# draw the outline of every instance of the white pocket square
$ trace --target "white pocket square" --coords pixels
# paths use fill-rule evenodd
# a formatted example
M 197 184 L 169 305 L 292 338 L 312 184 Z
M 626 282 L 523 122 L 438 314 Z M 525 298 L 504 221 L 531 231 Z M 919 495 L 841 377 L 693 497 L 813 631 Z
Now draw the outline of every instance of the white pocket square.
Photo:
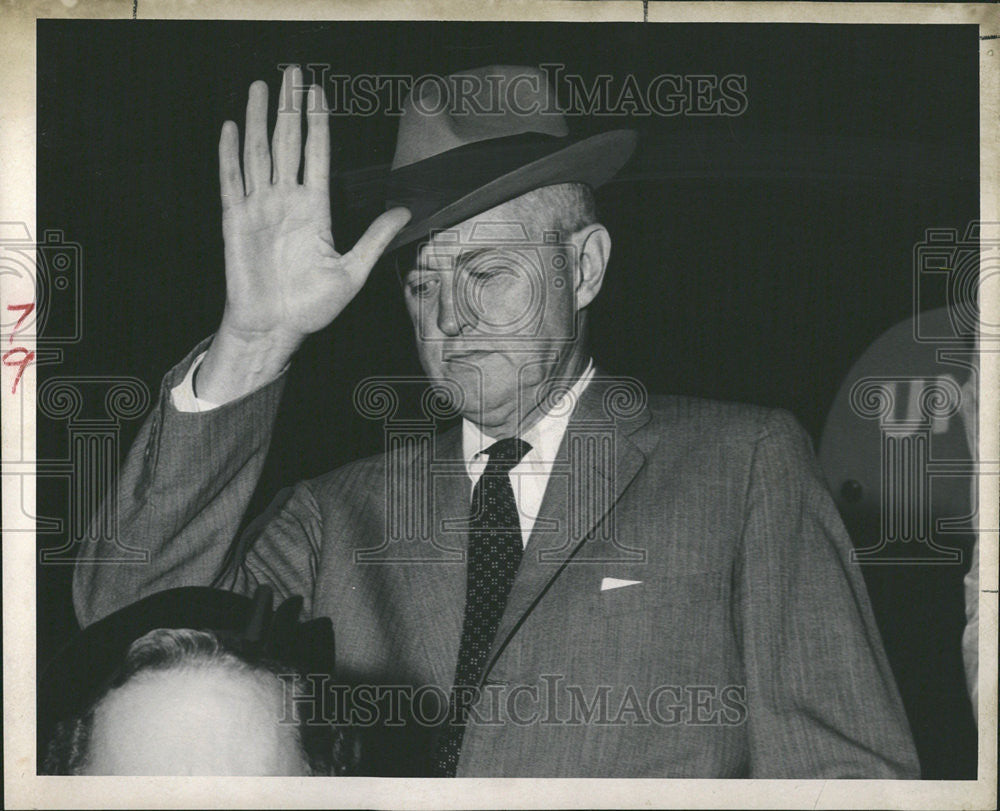
M 601 582 L 599 590 L 604 591 L 640 584 L 644 581 L 621 579 L 608 577 L 604 577 Z

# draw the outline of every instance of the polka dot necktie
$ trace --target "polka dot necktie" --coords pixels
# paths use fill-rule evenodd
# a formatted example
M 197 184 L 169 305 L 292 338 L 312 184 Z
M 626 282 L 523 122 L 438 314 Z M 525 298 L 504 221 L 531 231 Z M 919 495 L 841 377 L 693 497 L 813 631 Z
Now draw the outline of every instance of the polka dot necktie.
M 451 692 L 448 717 L 434 753 L 433 771 L 435 776 L 450 777 L 455 775 L 469 709 L 478 697 L 477 685 L 484 669 L 522 554 L 522 538 L 518 512 L 508 472 L 532 449 L 528 443 L 516 437 L 498 441 L 485 451 L 489 458 L 485 470 L 474 489 L 470 514 L 466 604 L 454 684 Z

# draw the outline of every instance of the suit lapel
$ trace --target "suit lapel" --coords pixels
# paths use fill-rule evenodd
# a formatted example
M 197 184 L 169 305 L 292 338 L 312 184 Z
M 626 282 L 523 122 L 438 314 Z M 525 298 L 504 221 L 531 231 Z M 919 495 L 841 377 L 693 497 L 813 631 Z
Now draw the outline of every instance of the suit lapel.
M 651 418 L 645 403 L 645 392 L 639 382 L 626 378 L 607 378 L 598 372 L 581 397 L 563 437 L 532 534 L 527 545 L 484 671 L 485 676 L 513 634 L 556 578 L 613 507 L 645 462 L 643 450 L 630 436 Z M 599 528 L 613 527 L 613 522 L 607 522 Z

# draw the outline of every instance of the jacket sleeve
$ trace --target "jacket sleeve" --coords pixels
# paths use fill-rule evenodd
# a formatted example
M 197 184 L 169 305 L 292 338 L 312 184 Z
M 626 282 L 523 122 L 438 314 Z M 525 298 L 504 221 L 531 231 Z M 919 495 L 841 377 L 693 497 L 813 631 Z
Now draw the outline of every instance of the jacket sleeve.
M 164 378 L 157 405 L 147 418 L 125 460 L 117 482 L 78 553 L 73 580 L 73 599 L 78 620 L 83 627 L 153 592 L 181 586 L 222 585 L 249 595 L 259 583 L 269 583 L 280 597 L 299 592 L 308 602 L 311 591 L 309 557 L 319 538 L 317 513 L 305 485 L 281 492 L 264 515 L 251 525 L 238 545 L 232 544 L 264 464 L 284 383 L 283 376 L 247 396 L 204 413 L 180 412 L 172 404 L 169 391 L 182 380 L 189 366 L 208 343 L 206 339 Z M 247 547 L 262 534 L 272 537 L 270 560 L 247 554 Z
M 766 419 L 754 450 L 736 578 L 735 623 L 742 648 L 747 682 L 747 716 L 751 778 L 919 778 L 919 765 L 903 706 L 884 651 L 859 567 L 850 561 L 851 543 L 824 482 L 807 435 L 789 413 L 775 410 Z

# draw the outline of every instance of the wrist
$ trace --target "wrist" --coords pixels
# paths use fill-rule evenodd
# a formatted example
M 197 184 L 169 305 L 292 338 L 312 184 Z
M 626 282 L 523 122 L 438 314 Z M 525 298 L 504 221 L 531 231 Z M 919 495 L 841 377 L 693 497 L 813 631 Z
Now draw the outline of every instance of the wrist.
M 194 383 L 197 397 L 221 404 L 237 399 L 258 389 L 279 377 L 302 341 L 301 337 L 278 333 L 249 333 L 232 330 L 224 322 L 216 334 L 198 370 Z

